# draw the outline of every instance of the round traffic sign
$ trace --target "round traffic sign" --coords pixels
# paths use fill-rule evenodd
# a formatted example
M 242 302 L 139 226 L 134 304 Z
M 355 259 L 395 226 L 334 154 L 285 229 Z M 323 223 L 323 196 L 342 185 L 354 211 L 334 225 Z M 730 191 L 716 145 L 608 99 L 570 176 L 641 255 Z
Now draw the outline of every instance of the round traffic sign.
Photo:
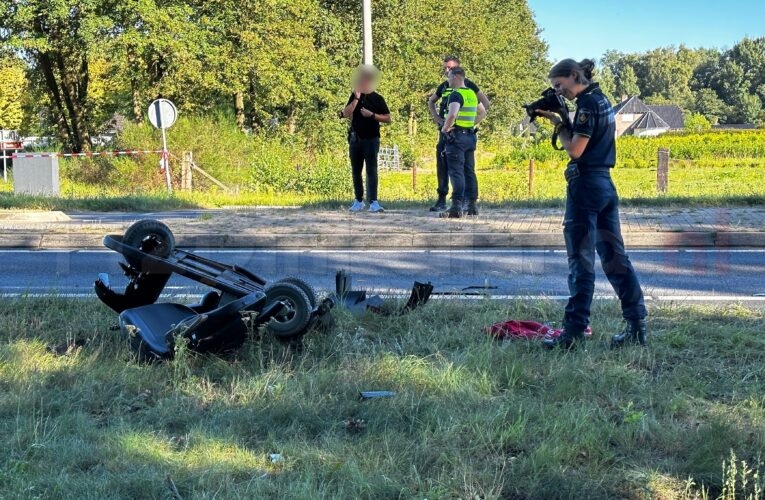
M 150 123 L 155 127 L 161 129 L 166 129 L 171 127 L 176 121 L 178 114 L 177 108 L 175 106 L 172 102 L 166 99 L 157 99 L 149 105 L 148 114 Z

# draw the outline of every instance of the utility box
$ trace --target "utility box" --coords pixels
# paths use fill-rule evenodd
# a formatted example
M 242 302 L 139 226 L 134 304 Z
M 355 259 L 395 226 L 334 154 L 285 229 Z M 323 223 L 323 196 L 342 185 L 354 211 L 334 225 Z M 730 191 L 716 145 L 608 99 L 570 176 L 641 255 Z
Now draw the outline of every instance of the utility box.
M 26 158 L 22 156 L 18 157 L 14 160 L 13 176 L 14 186 L 14 192 L 18 194 L 35 195 L 58 196 L 60 192 L 59 167 L 58 157 L 52 155 L 48 157 L 40 157 Z

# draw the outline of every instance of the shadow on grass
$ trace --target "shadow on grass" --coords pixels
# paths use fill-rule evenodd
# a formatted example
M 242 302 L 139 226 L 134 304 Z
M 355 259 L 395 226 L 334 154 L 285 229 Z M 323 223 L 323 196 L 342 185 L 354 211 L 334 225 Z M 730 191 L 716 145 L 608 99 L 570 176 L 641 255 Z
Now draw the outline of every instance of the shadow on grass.
M 164 497 L 176 487 L 180 496 L 327 498 L 638 498 L 656 496 L 683 498 L 686 477 L 721 492 L 721 464 L 731 451 L 750 461 L 765 444 L 761 401 L 763 382 L 756 374 L 765 361 L 764 313 L 744 308 L 656 307 L 651 317 L 652 348 L 610 352 L 606 346 L 607 333 L 618 328 L 618 308 L 612 303 L 596 306 L 593 324 L 597 336 L 586 352 L 551 353 L 530 342 L 496 343 L 483 333 L 481 327 L 510 317 L 549 320 L 558 317 L 560 304 L 548 302 L 435 302 L 404 317 L 338 315 L 338 329 L 331 335 L 310 334 L 300 351 L 267 339 L 253 340 L 228 359 L 183 354 L 172 363 L 137 366 L 116 333 L 107 331 L 115 316 L 95 301 L 70 301 L 53 298 L 0 303 L 0 369 L 3 392 L 0 409 L 6 455 L 0 471 L 0 492 L 63 498 L 102 497 L 117 498 Z M 46 352 L 45 344 L 83 335 L 94 339 L 81 352 L 60 358 Z M 394 390 L 394 398 L 359 402 L 359 390 Z M 269 460 L 270 453 L 280 454 L 284 460 Z

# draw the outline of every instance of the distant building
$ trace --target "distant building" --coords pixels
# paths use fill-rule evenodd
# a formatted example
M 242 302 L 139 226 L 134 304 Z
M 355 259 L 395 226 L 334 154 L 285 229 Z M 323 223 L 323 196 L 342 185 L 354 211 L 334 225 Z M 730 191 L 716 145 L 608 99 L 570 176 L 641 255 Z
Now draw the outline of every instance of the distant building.
M 685 113 L 678 105 L 646 105 L 637 97 L 630 97 L 613 107 L 616 121 L 616 136 L 631 135 L 643 137 L 657 136 L 667 132 L 684 129 Z

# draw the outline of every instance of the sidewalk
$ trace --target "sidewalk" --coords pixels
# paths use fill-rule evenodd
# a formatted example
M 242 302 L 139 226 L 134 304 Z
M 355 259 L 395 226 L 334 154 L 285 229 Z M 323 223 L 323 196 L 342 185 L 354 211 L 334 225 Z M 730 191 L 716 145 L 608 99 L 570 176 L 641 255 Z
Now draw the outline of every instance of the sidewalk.
M 103 248 L 101 238 L 108 233 L 122 233 L 132 222 L 141 218 L 158 218 L 168 224 L 175 234 L 178 246 L 209 248 L 271 248 L 294 249 L 349 248 L 361 249 L 410 248 L 499 248 L 503 247 L 562 248 L 562 209 L 484 209 L 479 217 L 456 220 L 441 219 L 424 209 L 389 210 L 383 214 L 351 214 L 344 209 L 331 210 L 306 208 L 245 208 L 247 209 L 197 210 L 151 214 L 81 213 L 0 211 L 0 247 L 34 249 L 79 248 Z M 651 208 L 622 208 L 623 233 L 628 247 L 765 247 L 765 207 L 709 208 Z

